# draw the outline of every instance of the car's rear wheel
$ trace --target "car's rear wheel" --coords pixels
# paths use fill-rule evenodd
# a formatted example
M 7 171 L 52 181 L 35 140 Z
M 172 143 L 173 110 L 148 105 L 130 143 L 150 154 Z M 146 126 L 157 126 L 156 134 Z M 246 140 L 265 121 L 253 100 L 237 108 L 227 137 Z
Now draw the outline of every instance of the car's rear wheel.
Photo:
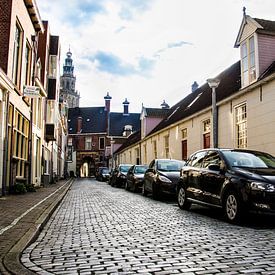
M 191 206 L 191 201 L 190 203 L 187 199 L 186 190 L 184 186 L 180 186 L 178 190 L 177 199 L 178 205 L 180 209 L 188 210 Z
M 225 217 L 228 222 L 236 224 L 240 222 L 243 213 L 243 209 L 241 201 L 239 197 L 235 191 L 231 190 L 227 192 L 224 198 L 224 201 L 223 206 Z

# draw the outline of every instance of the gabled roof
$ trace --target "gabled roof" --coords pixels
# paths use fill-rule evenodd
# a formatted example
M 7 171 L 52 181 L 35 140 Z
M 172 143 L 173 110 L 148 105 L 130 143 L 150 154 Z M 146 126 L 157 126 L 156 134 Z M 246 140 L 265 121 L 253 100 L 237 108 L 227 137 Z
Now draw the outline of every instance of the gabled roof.
M 212 105 L 212 91 L 207 83 L 197 89 L 193 92 L 188 95 L 183 99 L 172 107 L 166 118 L 161 121 L 148 135 L 150 135 L 166 127 L 198 112 Z M 217 102 L 222 100 L 239 91 L 241 87 L 241 82 L 240 61 L 238 61 L 219 75 L 216 77 L 220 79 L 220 83 L 216 91 L 216 98 Z
M 125 142 L 113 153 L 117 153 L 123 151 L 123 149 L 124 149 L 138 142 L 139 140 L 140 142 L 141 136 L 141 132 L 140 130 L 136 132 L 135 132 L 129 136 Z
M 254 27 L 253 28 L 255 32 L 263 33 L 274 34 L 275 36 L 275 21 L 265 20 L 263 19 L 253 18 L 248 15 L 244 14 L 244 16 L 238 33 L 234 47 L 236 47 L 236 48 L 240 45 L 241 41 L 242 34 L 247 23 Z
M 263 31 L 270 32 L 274 32 L 275 34 L 275 21 L 273 21 L 262 19 L 254 18 L 254 20 L 262 26 L 261 32 Z
M 139 130 L 140 130 L 140 113 L 130 113 L 126 115 L 122 113 L 111 112 L 110 114 L 109 112 L 109 126 L 108 135 L 111 136 L 123 136 L 124 128 L 124 126 L 129 125 L 133 126 L 132 127 L 132 131 L 135 132 Z
M 107 112 L 105 111 L 105 107 L 76 107 L 74 108 L 69 108 L 68 115 L 68 124 L 69 134 L 76 134 L 77 132 L 77 125 L 78 117 L 82 117 L 82 129 L 81 133 L 106 133 L 107 121 Z

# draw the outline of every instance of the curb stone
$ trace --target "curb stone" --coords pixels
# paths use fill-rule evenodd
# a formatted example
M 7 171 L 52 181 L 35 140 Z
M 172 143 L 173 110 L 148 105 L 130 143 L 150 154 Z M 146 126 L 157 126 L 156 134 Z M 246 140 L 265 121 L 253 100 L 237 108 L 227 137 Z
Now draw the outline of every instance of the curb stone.
M 27 231 L 20 239 L 8 252 L 4 257 L 3 262 L 4 267 L 7 272 L 2 274 L 28 275 L 35 274 L 35 273 L 29 270 L 22 264 L 20 259 L 23 251 L 28 246 L 35 241 L 53 213 L 67 193 L 74 181 L 73 179 L 69 179 L 61 188 L 61 194 L 58 194 L 56 199 L 55 199 L 47 206 L 45 210 L 41 209 L 41 214 L 38 219 L 33 222 L 30 227 Z

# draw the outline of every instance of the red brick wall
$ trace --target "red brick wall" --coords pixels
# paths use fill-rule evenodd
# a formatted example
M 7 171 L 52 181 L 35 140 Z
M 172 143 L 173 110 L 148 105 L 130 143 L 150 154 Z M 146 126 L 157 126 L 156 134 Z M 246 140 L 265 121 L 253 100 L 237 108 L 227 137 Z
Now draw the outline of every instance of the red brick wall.
M 1 0 L 0 3 L 0 54 L 0 66 L 7 75 L 8 65 L 8 58 L 9 46 L 10 32 L 11 16 L 12 4 L 12 0 Z

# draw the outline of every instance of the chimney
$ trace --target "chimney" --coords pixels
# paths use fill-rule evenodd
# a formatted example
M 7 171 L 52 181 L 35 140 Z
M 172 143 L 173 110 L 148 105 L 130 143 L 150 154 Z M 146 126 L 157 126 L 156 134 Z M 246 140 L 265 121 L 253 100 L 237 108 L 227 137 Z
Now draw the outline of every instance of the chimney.
M 110 111 L 110 102 L 112 98 L 109 94 L 109 92 L 106 93 L 108 94 L 104 97 L 105 101 L 105 112 L 106 110 L 108 114 Z
M 164 99 L 163 102 L 161 105 L 162 109 L 169 109 L 170 107 L 165 101 Z
M 81 133 L 82 131 L 82 120 L 83 120 L 81 116 L 80 115 L 77 119 L 77 133 Z
M 123 101 L 124 110 L 123 115 L 129 115 L 129 104 L 130 104 L 127 99 L 126 97 L 124 103 Z
M 191 87 L 193 93 L 199 86 L 198 84 L 195 80 Z

